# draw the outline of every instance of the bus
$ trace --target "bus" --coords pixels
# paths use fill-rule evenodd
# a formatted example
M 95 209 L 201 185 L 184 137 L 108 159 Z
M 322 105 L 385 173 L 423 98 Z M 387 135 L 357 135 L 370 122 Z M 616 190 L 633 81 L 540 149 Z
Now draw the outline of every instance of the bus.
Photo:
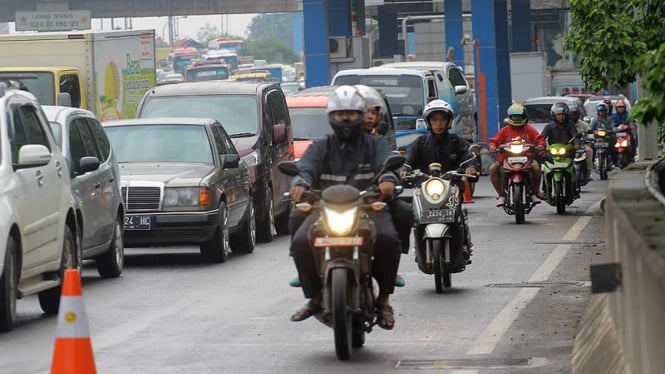
M 209 50 L 203 57 L 203 61 L 210 62 L 215 62 L 229 65 L 234 73 L 238 68 L 238 58 L 237 53 L 227 50 Z
M 173 68 L 174 72 L 179 73 L 184 73 L 185 69 L 201 56 L 196 48 L 188 47 L 190 48 L 180 48 L 176 49 L 173 53 Z
M 215 38 L 217 39 L 210 40 L 208 44 L 208 50 L 229 50 L 234 52 L 238 55 L 245 55 L 245 47 L 243 39 L 227 38 Z

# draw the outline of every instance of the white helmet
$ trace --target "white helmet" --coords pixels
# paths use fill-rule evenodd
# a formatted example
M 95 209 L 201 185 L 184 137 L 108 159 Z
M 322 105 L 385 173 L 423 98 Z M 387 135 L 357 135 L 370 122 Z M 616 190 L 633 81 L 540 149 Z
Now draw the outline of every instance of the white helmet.
M 439 99 L 435 99 L 426 105 L 423 113 L 423 117 L 427 126 L 428 130 L 432 131 L 431 130 L 430 119 L 431 115 L 437 112 L 442 112 L 447 113 L 452 123 L 453 117 L 454 119 L 455 114 L 450 104 L 443 100 Z

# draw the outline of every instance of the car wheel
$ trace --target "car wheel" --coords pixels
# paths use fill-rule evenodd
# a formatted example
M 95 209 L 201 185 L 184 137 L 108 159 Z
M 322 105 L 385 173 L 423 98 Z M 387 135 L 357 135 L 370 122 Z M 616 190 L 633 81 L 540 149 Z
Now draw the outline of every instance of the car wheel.
M 215 229 L 213 238 L 209 241 L 201 243 L 200 248 L 201 253 L 207 261 L 215 263 L 222 263 L 226 261 L 228 257 L 229 249 L 228 211 L 226 203 L 222 201 L 219 208 L 219 214 L 217 227 Z
M 114 224 L 114 229 L 111 243 L 108 250 L 104 253 L 96 258 L 96 264 L 98 272 L 102 278 L 115 278 L 121 275 L 124 265 L 124 253 L 123 230 L 123 222 L 122 217 L 118 215 Z
M 16 246 L 14 238 L 10 235 L 8 239 L 4 263 L 4 270 L 0 279 L 0 332 L 5 332 L 9 331 L 13 328 L 16 318 L 16 308 L 18 275 L 16 257 Z
M 243 222 L 243 227 L 241 231 L 231 236 L 231 249 L 233 253 L 244 254 L 252 253 L 254 249 L 256 241 L 255 210 L 253 199 L 249 201 L 247 214 Z
M 75 269 L 76 263 L 76 243 L 74 235 L 70 227 L 65 225 L 61 266 L 58 275 L 61 281 L 60 286 L 43 291 L 38 294 L 39 302 L 42 309 L 46 314 L 57 314 L 60 302 L 61 291 L 64 278 L 65 270 L 70 269 Z
M 275 225 L 274 208 L 274 204 L 272 196 L 272 190 L 269 186 L 266 189 L 265 201 L 267 204 L 267 209 L 264 209 L 265 214 L 261 217 L 257 217 L 256 229 L 256 233 L 258 241 L 266 243 L 272 241 L 276 233 Z

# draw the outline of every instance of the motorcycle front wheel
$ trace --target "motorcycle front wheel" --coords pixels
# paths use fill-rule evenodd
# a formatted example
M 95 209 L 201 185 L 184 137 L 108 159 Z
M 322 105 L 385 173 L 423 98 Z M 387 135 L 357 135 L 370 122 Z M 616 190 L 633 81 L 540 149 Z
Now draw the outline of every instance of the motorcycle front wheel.
M 598 158 L 598 164 L 599 172 L 601 180 L 606 180 L 607 178 L 607 158 L 605 154 L 601 154 Z
M 444 265 L 445 257 L 444 253 L 446 246 L 450 246 L 450 242 L 448 238 L 444 238 L 439 240 L 431 240 L 435 281 L 435 288 L 437 293 L 443 293 L 444 288 L 451 288 L 451 274 L 444 269 Z
M 555 202 L 557 213 L 558 214 L 565 214 L 565 204 L 564 187 L 564 183 L 561 181 L 557 181 L 554 185 Z
M 352 334 L 352 315 L 348 305 L 349 293 L 347 269 L 341 268 L 332 269 L 332 293 L 331 297 L 332 307 L 332 318 L 336 353 L 339 360 L 348 360 L 350 357 L 352 344 L 351 340 Z
M 515 220 L 516 224 L 522 224 L 525 222 L 524 197 L 524 186 L 521 184 L 512 184 L 512 192 L 511 196 L 513 209 L 515 213 Z

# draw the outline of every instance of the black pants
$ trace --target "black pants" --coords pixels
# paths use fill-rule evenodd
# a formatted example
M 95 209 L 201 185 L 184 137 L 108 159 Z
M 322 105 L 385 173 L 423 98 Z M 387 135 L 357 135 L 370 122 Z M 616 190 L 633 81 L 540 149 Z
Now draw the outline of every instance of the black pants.
M 414 218 L 412 208 L 410 204 L 403 200 L 395 198 L 389 202 L 390 212 L 401 243 L 401 247 L 402 253 L 407 254 L 409 251 L 411 230 L 414 224 Z
M 398 235 L 395 229 L 390 213 L 387 211 L 369 212 L 370 217 L 375 224 L 377 233 L 374 251 L 374 258 L 372 266 L 372 274 L 379 286 L 381 292 L 392 294 L 394 290 L 396 276 L 401 254 Z M 320 296 L 322 287 L 321 279 L 317 271 L 315 254 L 309 234 L 311 228 L 318 218 L 318 213 L 310 213 L 299 225 L 291 219 L 292 228 L 297 228 L 292 236 L 291 251 L 305 297 L 310 298 Z M 291 218 L 302 217 L 302 214 L 294 214 Z

